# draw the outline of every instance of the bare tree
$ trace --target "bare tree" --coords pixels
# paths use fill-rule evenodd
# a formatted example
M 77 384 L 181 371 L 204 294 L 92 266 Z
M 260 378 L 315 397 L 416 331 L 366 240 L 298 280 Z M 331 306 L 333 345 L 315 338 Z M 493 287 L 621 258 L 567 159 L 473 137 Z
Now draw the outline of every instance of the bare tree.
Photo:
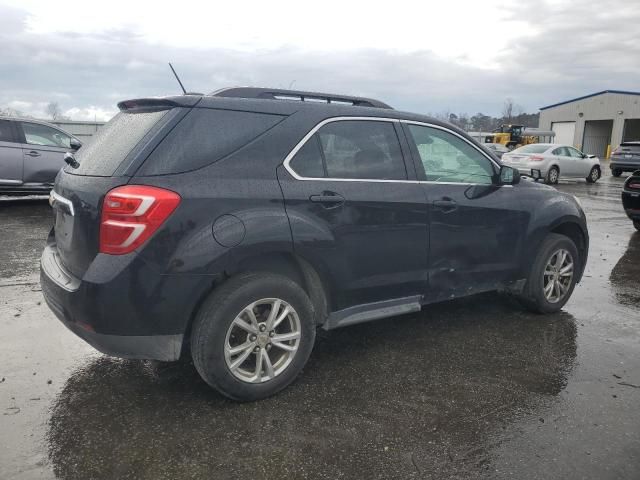
M 512 98 L 507 98 L 504 103 L 502 111 L 503 118 L 510 124 L 513 117 L 514 107 L 515 106 L 514 102 Z
M 56 120 L 60 118 L 61 116 L 61 111 L 58 103 L 56 102 L 51 102 L 47 104 L 46 110 L 47 114 L 51 117 L 52 120 Z

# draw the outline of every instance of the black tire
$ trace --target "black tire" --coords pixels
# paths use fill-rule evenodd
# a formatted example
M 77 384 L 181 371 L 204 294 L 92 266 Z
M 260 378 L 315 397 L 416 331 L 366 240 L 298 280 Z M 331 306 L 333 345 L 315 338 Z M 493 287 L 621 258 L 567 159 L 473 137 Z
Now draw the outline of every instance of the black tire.
M 633 226 L 634 226 L 636 230 L 640 231 L 640 221 L 636 220 L 633 221 Z
M 553 233 L 548 235 L 541 245 L 536 256 L 523 291 L 518 297 L 522 304 L 531 310 L 537 313 L 553 313 L 558 311 L 566 304 L 572 293 L 576 283 L 576 279 L 580 269 L 582 260 L 580 259 L 578 251 L 573 241 L 569 238 L 563 235 Z M 559 301 L 552 303 L 545 298 L 544 289 L 544 272 L 547 265 L 553 254 L 560 249 L 565 249 L 572 257 L 574 267 L 570 285 L 564 296 Z
M 612 169 L 611 172 L 614 177 L 620 177 L 622 173 L 622 170 L 618 169 Z
M 546 183 L 551 184 L 558 184 L 559 178 L 559 168 L 556 166 L 552 166 L 547 173 L 547 176 Z M 551 173 L 555 171 L 555 175 Z
M 601 174 L 600 169 L 596 166 L 594 166 L 591 170 L 589 174 L 586 178 L 587 183 L 594 183 L 600 178 Z
M 191 347 L 194 364 L 201 377 L 211 386 L 227 397 L 240 401 L 254 401 L 273 395 L 288 386 L 298 376 L 308 359 L 313 347 L 315 339 L 314 309 L 305 291 L 296 283 L 284 276 L 265 273 L 251 273 L 235 276 L 220 286 L 205 301 L 196 316 L 191 336 Z M 283 300 L 293 307 L 300 321 L 300 339 L 297 351 L 286 368 L 272 379 L 259 383 L 249 383 L 236 377 L 227 365 L 224 351 L 228 331 L 235 318 L 247 305 L 264 298 L 275 298 Z

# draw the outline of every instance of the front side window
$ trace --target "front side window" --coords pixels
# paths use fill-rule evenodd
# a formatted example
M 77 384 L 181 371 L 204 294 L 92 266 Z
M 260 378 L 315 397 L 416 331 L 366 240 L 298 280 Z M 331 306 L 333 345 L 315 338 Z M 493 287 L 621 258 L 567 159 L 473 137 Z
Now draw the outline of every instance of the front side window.
M 333 121 L 320 128 L 293 157 L 290 163 L 291 168 L 299 175 L 304 177 L 321 178 L 353 179 L 400 180 L 408 179 L 399 141 L 393 123 L 382 121 L 356 120 Z
M 566 150 L 568 150 L 568 154 L 573 158 L 577 158 L 582 159 L 583 157 L 582 153 L 580 152 L 576 149 L 572 147 L 566 147 Z
M 70 148 L 70 144 L 71 138 L 67 135 L 53 128 L 43 125 L 25 122 L 22 122 L 22 126 L 26 141 L 27 144 L 41 146 L 48 146 L 64 148 Z
M 421 161 L 427 181 L 484 184 L 492 184 L 495 173 L 493 166 L 490 160 L 467 142 L 453 134 L 436 128 L 409 124 L 408 128 L 413 139 Z

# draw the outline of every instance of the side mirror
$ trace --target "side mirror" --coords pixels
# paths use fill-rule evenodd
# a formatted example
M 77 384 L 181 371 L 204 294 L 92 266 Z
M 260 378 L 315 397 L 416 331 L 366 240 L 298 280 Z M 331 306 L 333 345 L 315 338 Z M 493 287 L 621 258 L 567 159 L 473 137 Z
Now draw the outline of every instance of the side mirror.
M 79 150 L 82 145 L 81 142 L 74 138 L 71 138 L 70 143 L 70 149 L 74 151 L 75 151 Z
M 508 166 L 503 165 L 500 169 L 499 176 L 499 181 L 501 185 L 514 185 L 520 183 L 520 173 L 518 170 Z

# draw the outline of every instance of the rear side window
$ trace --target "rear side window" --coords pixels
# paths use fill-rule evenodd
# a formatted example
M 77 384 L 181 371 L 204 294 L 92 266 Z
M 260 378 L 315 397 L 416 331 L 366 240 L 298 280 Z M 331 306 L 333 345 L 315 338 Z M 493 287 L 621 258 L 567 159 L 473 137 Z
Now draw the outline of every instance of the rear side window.
M 148 158 L 138 174 L 143 175 L 155 175 L 179 173 L 194 170 L 215 162 L 244 146 L 280 122 L 284 117 L 277 115 L 249 112 L 196 108 L 189 113 L 167 136 Z
M 322 177 L 342 179 L 388 179 L 405 180 L 407 175 L 399 141 L 392 122 L 360 120 L 345 120 L 332 122 L 323 126 L 311 137 L 291 161 L 290 166 L 298 175 L 305 177 Z
M 133 111 L 120 112 L 85 143 L 75 156 L 80 165 L 76 170 L 66 165 L 65 172 L 77 175 L 100 176 L 111 176 L 131 151 L 158 121 L 164 117 L 169 109 L 152 111 L 146 110 L 137 112 Z
M 16 142 L 16 139 L 14 137 L 13 129 L 10 121 L 4 120 L 0 120 L 0 142 Z

